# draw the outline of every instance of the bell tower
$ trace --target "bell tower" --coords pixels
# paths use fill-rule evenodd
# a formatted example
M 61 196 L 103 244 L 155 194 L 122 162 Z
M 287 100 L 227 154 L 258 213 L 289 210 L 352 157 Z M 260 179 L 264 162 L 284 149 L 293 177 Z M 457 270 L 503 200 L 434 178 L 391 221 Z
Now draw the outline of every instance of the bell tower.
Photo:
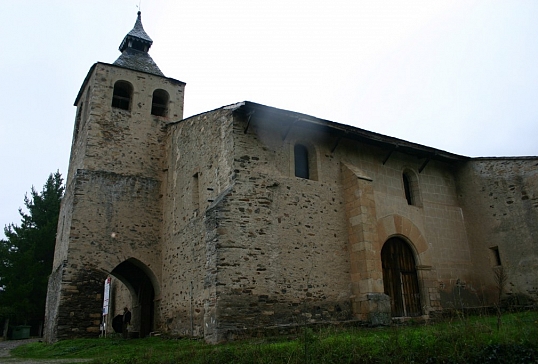
M 103 284 L 107 276 L 111 275 L 119 279 L 129 289 L 132 299 L 133 325 L 142 336 L 150 332 L 158 319 L 161 272 L 162 208 L 162 190 L 164 181 L 168 124 L 182 119 L 185 83 L 165 76 L 148 53 L 153 42 L 142 26 L 141 14 L 139 11 L 134 27 L 124 38 L 119 47 L 121 54 L 113 64 L 98 62 L 91 67 L 75 100 L 77 108 L 65 195 L 63 199 L 58 227 L 53 271 L 49 279 L 44 339 L 49 342 L 64 338 L 95 337 L 101 324 Z

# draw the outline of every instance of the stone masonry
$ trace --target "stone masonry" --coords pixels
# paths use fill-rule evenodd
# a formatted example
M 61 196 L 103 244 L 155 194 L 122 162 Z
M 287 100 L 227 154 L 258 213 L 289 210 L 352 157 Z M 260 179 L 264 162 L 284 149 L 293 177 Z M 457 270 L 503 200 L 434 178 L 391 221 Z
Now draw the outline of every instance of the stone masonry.
M 152 41 L 143 30 L 140 16 L 119 49 L 124 53 L 114 64 L 96 63 L 90 70 L 74 103 L 77 108 L 69 170 L 58 229 L 54 268 L 49 281 L 45 338 L 50 342 L 63 338 L 97 337 L 102 319 L 103 284 L 107 276 L 114 276 L 114 315 L 127 303 L 133 313 L 133 332 L 144 337 L 157 330 L 170 335 L 201 337 L 213 343 L 251 335 L 294 330 L 305 325 L 350 322 L 373 325 L 389 325 L 392 318 L 428 317 L 443 310 L 488 306 L 496 302 L 493 269 L 505 268 L 509 278 L 508 299 L 517 304 L 533 304 L 538 298 L 538 222 L 538 158 L 469 158 L 306 115 L 244 101 L 183 119 L 184 82 L 165 77 L 147 53 Z

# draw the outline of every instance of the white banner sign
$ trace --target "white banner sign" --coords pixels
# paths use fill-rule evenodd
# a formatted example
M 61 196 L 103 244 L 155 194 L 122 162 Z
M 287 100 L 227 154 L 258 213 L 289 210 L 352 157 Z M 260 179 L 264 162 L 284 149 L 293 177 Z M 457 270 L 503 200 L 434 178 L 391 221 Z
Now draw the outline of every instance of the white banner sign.
M 105 282 L 104 289 L 103 311 L 103 315 L 108 315 L 109 308 L 110 290 L 111 277 L 108 277 Z

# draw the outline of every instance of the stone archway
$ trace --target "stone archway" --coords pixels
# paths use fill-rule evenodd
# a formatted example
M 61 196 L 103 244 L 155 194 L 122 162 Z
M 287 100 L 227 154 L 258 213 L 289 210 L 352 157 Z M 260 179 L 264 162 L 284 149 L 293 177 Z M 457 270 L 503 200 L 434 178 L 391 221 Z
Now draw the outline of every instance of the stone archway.
M 155 289 L 150 277 L 151 272 L 142 262 L 132 258 L 121 263 L 112 270 L 111 274 L 122 282 L 129 290 L 132 300 L 132 329 L 134 336 L 138 332 L 139 337 L 146 337 L 154 330 L 155 314 L 155 307 L 154 303 L 155 295 Z
M 375 250 L 380 251 L 382 246 L 390 237 L 398 235 L 405 237 L 408 241 L 412 242 L 416 255 L 417 265 L 424 265 L 431 266 L 431 255 L 429 250 L 429 246 L 425 239 L 425 236 L 421 229 L 410 220 L 400 215 L 395 214 L 382 217 L 377 223 L 378 240 L 379 244 Z
M 415 260 L 415 264 L 420 296 L 421 310 L 426 315 L 441 308 L 438 290 L 438 283 L 435 269 L 432 264 L 432 251 L 425 238 L 425 235 L 421 229 L 410 220 L 400 215 L 394 214 L 379 219 L 377 223 L 378 243 L 375 248 L 381 259 L 381 254 L 382 244 L 392 238 L 397 237 L 404 241 L 410 249 Z
M 411 248 L 406 241 L 399 237 L 392 237 L 385 242 L 381 251 L 381 256 L 383 273 L 384 291 L 390 297 L 391 307 L 391 312 L 393 317 L 413 317 L 422 315 L 421 297 L 420 293 L 414 254 Z

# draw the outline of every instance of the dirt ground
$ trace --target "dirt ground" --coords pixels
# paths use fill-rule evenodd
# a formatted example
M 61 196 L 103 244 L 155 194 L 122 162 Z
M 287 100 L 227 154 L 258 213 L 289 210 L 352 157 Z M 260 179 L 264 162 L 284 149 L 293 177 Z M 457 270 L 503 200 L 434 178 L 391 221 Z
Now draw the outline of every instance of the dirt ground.
M 29 343 L 41 341 L 41 338 L 31 338 L 33 339 L 14 340 L 0 341 L 0 363 L 6 363 L 29 364 L 59 364 L 80 363 L 84 363 L 89 361 L 92 359 L 25 359 L 15 358 L 10 355 L 10 351 L 15 347 Z

